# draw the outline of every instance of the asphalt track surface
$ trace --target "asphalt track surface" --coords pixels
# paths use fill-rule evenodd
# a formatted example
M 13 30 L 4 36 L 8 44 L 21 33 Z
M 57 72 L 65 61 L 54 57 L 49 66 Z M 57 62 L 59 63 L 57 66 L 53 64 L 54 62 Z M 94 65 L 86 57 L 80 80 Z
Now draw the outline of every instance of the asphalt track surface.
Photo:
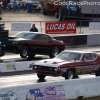
M 11 59 L 15 60 L 16 62 L 20 61 L 24 61 L 35 60 L 39 60 L 49 58 L 49 56 L 41 55 L 37 55 L 33 58 L 31 59 L 27 58 L 25 59 L 21 58 L 19 54 L 6 53 L 2 58 L 1 56 L 1 61 L 5 61 L 3 62 L 8 61 Z M 70 46 L 71 47 L 66 47 L 65 51 L 66 50 L 76 50 L 80 51 L 78 50 L 85 51 L 89 51 L 96 52 L 100 52 L 100 46 L 89 46 L 91 47 L 85 46 L 79 46 L 75 47 L 77 46 L 72 47 Z
M 43 80 L 39 80 L 35 72 L 34 74 L 32 71 L 26 71 L 22 72 L 16 72 L 4 73 L 0 74 L 0 85 L 1 87 L 4 86 L 20 85 L 27 84 L 34 84 L 42 82 L 51 82 L 65 80 L 64 77 L 52 77 L 48 76 Z M 19 55 L 8 53 L 3 57 L 1 57 L 2 62 L 3 61 L 7 61 L 11 59 L 14 59 L 16 61 L 26 61 L 27 59 L 23 59 L 19 57 L 21 56 Z M 91 51 L 98 52 L 99 54 L 100 49 L 99 51 L 100 47 L 98 46 L 94 47 L 80 47 L 74 48 L 76 47 L 72 48 L 68 48 L 66 49 L 72 50 L 76 50 Z M 48 56 L 38 55 L 36 55 L 36 57 L 32 59 L 28 59 L 28 60 L 39 60 L 49 58 Z M 84 75 L 80 75 L 79 74 L 78 79 L 91 78 L 96 76 L 92 74 L 93 75 L 86 74 Z
M 49 77 L 49 76 L 44 79 L 45 80 L 40 80 L 38 79 L 36 74 L 22 74 L 24 75 L 20 75 L 6 76 L 0 77 L 0 87 L 5 86 L 11 86 L 15 85 L 13 86 L 19 85 L 32 84 L 34 84 L 42 82 L 52 82 L 66 80 L 62 77 Z M 79 79 L 92 78 L 96 76 L 94 75 L 90 75 L 86 74 L 88 75 L 81 75 L 80 74 Z

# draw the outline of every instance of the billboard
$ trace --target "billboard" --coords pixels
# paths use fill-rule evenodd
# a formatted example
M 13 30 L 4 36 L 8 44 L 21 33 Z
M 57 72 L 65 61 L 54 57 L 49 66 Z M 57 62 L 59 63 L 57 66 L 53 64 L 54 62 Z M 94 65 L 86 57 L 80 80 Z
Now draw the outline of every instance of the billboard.
M 45 25 L 45 33 L 50 34 L 73 34 L 74 33 L 75 35 L 76 31 L 76 22 L 46 22 Z

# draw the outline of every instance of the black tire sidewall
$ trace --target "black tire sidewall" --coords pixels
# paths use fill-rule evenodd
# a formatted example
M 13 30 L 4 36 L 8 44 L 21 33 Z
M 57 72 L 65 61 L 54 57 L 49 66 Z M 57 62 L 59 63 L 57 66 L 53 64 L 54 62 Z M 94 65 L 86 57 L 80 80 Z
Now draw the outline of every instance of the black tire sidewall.
M 47 76 L 43 74 L 38 74 L 37 72 L 37 76 L 39 79 L 43 79 Z
M 95 71 L 95 75 L 98 76 L 100 76 L 100 69 L 99 69 Z
M 49 56 L 50 58 L 54 58 L 55 57 L 53 51 L 54 53 L 55 49 L 58 49 L 58 55 L 59 53 L 59 48 L 58 47 L 54 47 L 51 52 Z
M 20 51 L 20 56 L 23 58 L 27 58 L 27 57 L 29 54 L 29 50 L 27 46 L 23 46 Z M 25 56 L 24 57 L 23 52 L 24 48 L 27 49 L 27 55 Z

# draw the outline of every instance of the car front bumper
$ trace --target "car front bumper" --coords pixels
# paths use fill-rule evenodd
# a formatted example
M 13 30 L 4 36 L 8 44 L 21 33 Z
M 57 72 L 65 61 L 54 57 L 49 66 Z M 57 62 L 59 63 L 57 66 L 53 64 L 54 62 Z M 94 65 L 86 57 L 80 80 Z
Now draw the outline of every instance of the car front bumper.
M 5 53 L 6 52 L 9 52 L 18 54 L 19 53 L 22 46 L 18 45 L 6 45 L 4 48 Z

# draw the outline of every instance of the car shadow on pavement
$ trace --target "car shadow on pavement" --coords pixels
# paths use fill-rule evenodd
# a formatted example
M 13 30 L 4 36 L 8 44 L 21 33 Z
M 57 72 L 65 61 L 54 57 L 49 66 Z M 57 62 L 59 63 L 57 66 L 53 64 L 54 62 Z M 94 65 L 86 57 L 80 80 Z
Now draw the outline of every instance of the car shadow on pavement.
M 38 78 L 37 83 L 43 82 L 46 82 L 46 80 L 44 79 L 39 79 Z

